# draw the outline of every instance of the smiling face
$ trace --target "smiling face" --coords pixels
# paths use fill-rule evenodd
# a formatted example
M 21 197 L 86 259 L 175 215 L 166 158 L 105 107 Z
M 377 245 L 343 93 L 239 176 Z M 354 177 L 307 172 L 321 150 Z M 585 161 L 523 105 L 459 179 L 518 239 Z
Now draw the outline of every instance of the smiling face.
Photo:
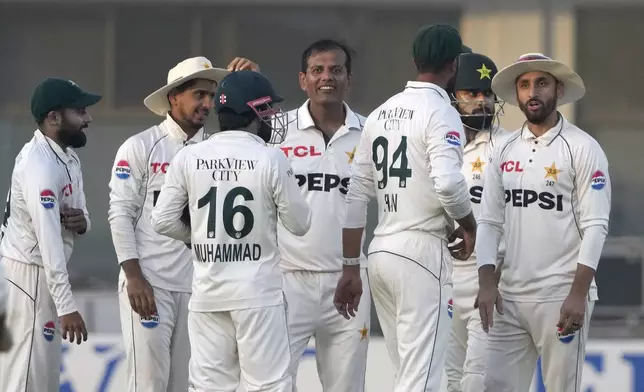
M 329 103 L 339 103 L 344 101 L 344 97 L 350 83 L 350 75 L 346 66 L 347 57 L 343 50 L 337 49 L 313 52 L 308 58 L 306 72 L 300 72 L 299 79 L 302 90 L 306 92 L 310 100 L 314 103 L 322 104 Z
M 557 101 L 563 96 L 563 83 L 557 81 L 552 74 L 544 72 L 536 71 L 526 73 L 517 78 L 516 84 L 517 100 L 520 108 L 530 123 L 539 125 L 544 123 L 557 108 Z

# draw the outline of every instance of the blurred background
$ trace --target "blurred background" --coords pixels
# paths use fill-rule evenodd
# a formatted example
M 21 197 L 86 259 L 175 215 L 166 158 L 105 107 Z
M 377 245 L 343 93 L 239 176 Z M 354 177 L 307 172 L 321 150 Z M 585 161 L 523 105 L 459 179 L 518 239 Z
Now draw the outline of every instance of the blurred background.
M 584 78 L 588 91 L 583 101 L 560 108 L 562 113 L 601 142 L 611 165 L 613 200 L 609 238 L 598 273 L 600 298 L 594 313 L 590 335 L 595 338 L 644 338 L 644 271 L 642 263 L 644 256 L 644 177 L 639 156 L 644 140 L 641 94 L 644 84 L 641 23 L 644 18 L 644 0 L 333 0 L 321 1 L 299 0 L 173 0 L 85 1 L 63 0 L 0 0 L 0 161 L 0 194 L 7 194 L 14 158 L 25 142 L 31 138 L 35 125 L 29 115 L 29 98 L 36 84 L 49 75 L 72 79 L 84 89 L 104 94 L 104 100 L 91 110 L 94 121 L 88 132 L 89 144 L 78 152 L 82 160 L 86 194 L 92 219 L 92 231 L 77 243 L 69 268 L 75 294 L 82 302 L 87 323 L 93 332 L 119 333 L 116 285 L 118 270 L 107 219 L 109 178 L 115 151 L 126 138 L 162 121 L 143 106 L 143 97 L 166 83 L 167 71 L 186 57 L 203 55 L 222 68 L 236 55 L 255 60 L 285 98 L 284 109 L 296 108 L 306 98 L 297 83 L 301 53 L 312 41 L 326 37 L 344 40 L 356 51 L 349 105 L 364 116 L 415 77 L 411 59 L 411 44 L 417 28 L 429 23 L 449 23 L 460 30 L 466 44 L 493 59 L 501 69 L 526 52 L 540 52 L 569 64 Z M 524 121 L 516 108 L 506 107 L 501 121 L 504 128 L 515 129 Z M 372 334 L 380 334 L 374 311 Z M 373 231 L 373 218 L 368 231 Z

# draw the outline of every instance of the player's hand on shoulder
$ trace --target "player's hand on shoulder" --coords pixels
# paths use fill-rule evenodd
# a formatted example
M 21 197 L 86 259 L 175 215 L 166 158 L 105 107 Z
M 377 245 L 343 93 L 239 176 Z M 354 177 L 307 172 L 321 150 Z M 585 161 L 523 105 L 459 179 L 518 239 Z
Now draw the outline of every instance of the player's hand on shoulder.
M 352 317 L 355 317 L 363 290 L 362 289 L 362 282 L 360 274 L 360 265 L 348 267 L 344 266 L 342 275 L 338 282 L 333 302 L 336 309 L 344 318 L 348 320 Z
M 75 342 L 80 345 L 82 341 L 86 341 L 88 334 L 86 326 L 84 321 L 82 317 L 78 311 L 65 315 L 61 316 L 60 320 L 62 335 L 62 339 L 68 339 L 71 344 Z
M 128 277 L 126 286 L 129 300 L 132 308 L 136 313 L 143 317 L 150 317 L 157 313 L 157 312 L 153 289 L 149 282 L 142 276 Z
M 230 63 L 226 69 L 231 72 L 245 70 L 250 70 L 256 72 L 260 72 L 260 68 L 258 64 L 246 58 L 242 57 L 235 57 Z

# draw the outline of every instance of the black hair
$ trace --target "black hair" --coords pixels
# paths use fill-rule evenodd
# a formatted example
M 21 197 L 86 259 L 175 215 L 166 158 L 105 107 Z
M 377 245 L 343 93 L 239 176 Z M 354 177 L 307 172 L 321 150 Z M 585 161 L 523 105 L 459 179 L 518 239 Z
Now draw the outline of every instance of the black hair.
M 248 111 L 242 114 L 239 114 L 227 108 L 222 108 L 218 114 L 218 118 L 220 125 L 220 131 L 237 130 L 245 130 L 254 120 L 258 118 L 256 114 L 252 111 Z
M 444 60 L 439 63 L 420 63 L 414 60 L 418 73 L 426 73 L 437 74 L 443 71 L 446 67 L 451 66 L 458 57 L 452 57 L 454 58 Z
M 314 54 L 322 52 L 327 52 L 333 50 L 342 50 L 345 54 L 346 60 L 344 65 L 349 75 L 351 75 L 352 67 L 352 59 L 354 52 L 346 45 L 338 41 L 331 39 L 323 39 L 314 42 L 303 51 L 301 59 L 301 72 L 306 73 L 308 66 L 308 59 Z
M 173 88 L 168 92 L 168 98 L 172 95 L 180 94 L 197 84 L 198 79 L 192 79 L 185 82 L 180 85 Z

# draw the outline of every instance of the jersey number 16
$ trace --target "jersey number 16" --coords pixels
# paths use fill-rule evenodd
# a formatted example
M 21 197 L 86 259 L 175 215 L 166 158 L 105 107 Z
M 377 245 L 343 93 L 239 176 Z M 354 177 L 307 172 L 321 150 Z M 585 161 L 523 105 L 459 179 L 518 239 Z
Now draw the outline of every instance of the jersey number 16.
M 246 237 L 252 231 L 254 224 L 254 216 L 250 208 L 244 205 L 234 205 L 236 198 L 240 196 L 246 201 L 254 200 L 253 194 L 248 188 L 239 186 L 227 192 L 224 199 L 222 207 L 222 215 L 225 232 L 232 238 L 239 239 Z M 211 187 L 207 193 L 198 200 L 198 209 L 208 207 L 207 230 L 207 238 L 212 239 L 216 237 L 217 199 L 218 187 Z M 244 222 L 242 227 L 239 231 L 235 228 L 234 219 L 237 214 L 241 214 Z
M 373 141 L 372 148 L 372 156 L 376 171 L 381 172 L 382 179 L 377 181 L 378 189 L 383 189 L 387 187 L 389 177 L 398 177 L 398 184 L 400 188 L 406 188 L 406 180 L 412 176 L 412 171 L 408 164 L 407 151 L 407 136 L 402 136 L 400 143 L 393 153 L 393 161 L 390 166 L 388 161 L 389 151 L 389 140 L 383 136 L 379 136 Z M 382 149 L 382 155 L 379 159 L 379 150 Z M 399 162 L 399 168 L 393 166 Z

